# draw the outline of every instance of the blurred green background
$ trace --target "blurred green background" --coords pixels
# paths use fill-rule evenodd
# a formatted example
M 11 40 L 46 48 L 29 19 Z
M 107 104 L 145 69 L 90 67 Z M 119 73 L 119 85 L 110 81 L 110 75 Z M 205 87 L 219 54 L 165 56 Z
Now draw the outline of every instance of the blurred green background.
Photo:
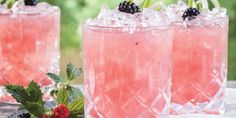
M 46 1 L 54 5 L 56 5 L 60 7 L 62 11 L 61 24 L 61 54 L 62 52 L 61 59 L 61 71 L 63 76 L 65 71 L 66 70 L 64 70 L 67 63 L 70 62 L 78 66 L 78 67 L 82 67 L 82 63 L 81 42 L 81 34 L 80 27 L 83 22 L 84 21 L 89 18 L 94 17 L 97 15 L 100 10 L 101 6 L 105 5 L 110 7 L 111 8 L 115 8 L 119 3 L 123 1 L 124 0 L 43 0 L 41 1 Z M 231 80 L 236 80 L 236 60 L 236 25 L 236 0 L 219 0 L 221 4 L 221 6 L 227 8 L 230 19 L 229 45 L 229 68 L 228 79 Z M 162 0 L 168 4 L 173 3 L 174 3 L 178 0 Z M 155 2 L 159 0 L 157 0 L 152 0 L 152 2 Z

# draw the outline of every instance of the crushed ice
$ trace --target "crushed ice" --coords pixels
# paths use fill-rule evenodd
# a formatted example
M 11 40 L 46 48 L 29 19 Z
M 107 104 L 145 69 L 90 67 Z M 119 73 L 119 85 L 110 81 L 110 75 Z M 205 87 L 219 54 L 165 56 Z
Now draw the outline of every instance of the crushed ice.
M 90 26 L 94 26 L 111 27 L 128 27 L 130 28 L 125 30 L 129 30 L 136 27 L 145 27 L 156 26 L 160 26 L 169 25 L 170 23 L 167 16 L 164 14 L 160 12 L 156 12 L 155 10 L 151 9 L 144 9 L 143 12 L 132 14 L 131 14 L 120 12 L 117 9 L 111 10 L 109 8 L 105 7 L 103 7 L 100 12 L 98 16 L 96 18 L 87 20 L 86 24 Z
M 187 21 L 183 24 L 187 24 L 189 25 L 193 24 L 204 25 L 205 23 L 214 25 L 218 25 L 222 26 L 224 23 L 223 21 L 222 23 L 222 18 L 227 18 L 227 10 L 224 8 L 214 8 L 211 10 L 210 10 L 206 8 L 202 10 L 200 15 L 197 18 L 196 16 L 196 20 L 188 21 Z M 184 11 L 188 8 L 187 4 L 181 0 L 178 0 L 177 3 L 178 4 L 172 4 L 170 5 L 165 9 L 163 11 L 168 17 L 171 21 L 183 21 L 182 14 L 183 16 Z
M 59 8 L 55 6 L 51 6 L 51 5 L 45 2 L 41 2 L 39 3 L 35 6 L 34 7 L 30 6 L 26 6 L 23 4 L 25 3 L 20 0 L 19 0 L 14 3 L 12 8 L 11 9 L 7 9 L 6 6 L 2 5 L 0 5 L 0 14 L 11 14 L 15 15 L 16 14 L 45 14 L 50 13 L 58 9 L 59 9 Z

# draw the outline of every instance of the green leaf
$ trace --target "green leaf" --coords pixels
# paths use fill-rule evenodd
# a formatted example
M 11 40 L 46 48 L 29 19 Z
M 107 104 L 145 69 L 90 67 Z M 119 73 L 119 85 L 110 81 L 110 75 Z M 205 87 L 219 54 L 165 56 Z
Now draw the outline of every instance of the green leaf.
M 193 1 L 195 0 L 188 0 L 188 5 L 189 7 L 193 7 Z
M 151 3 L 151 0 L 144 0 L 141 4 L 142 8 L 146 8 L 150 7 Z
M 59 76 L 55 74 L 51 73 L 47 73 L 48 77 L 49 77 L 54 80 L 54 81 L 56 84 L 61 83 L 63 82 L 63 78 L 62 78 Z
M 198 1 L 196 2 L 197 8 L 197 9 L 201 11 L 203 9 L 203 5 L 202 2 Z
M 76 79 L 74 78 L 80 76 L 81 70 L 82 69 L 77 69 L 75 66 L 70 63 L 70 64 L 67 65 L 67 71 L 66 69 L 68 80 L 71 80 Z
M 68 103 L 69 92 L 64 88 L 60 88 L 58 91 L 56 100 L 57 102 L 57 104 L 62 104 L 67 105 Z
M 16 1 L 17 0 L 7 0 L 6 3 L 7 7 L 10 8 L 11 8 Z
M 50 95 L 51 97 L 55 97 L 56 94 L 57 96 L 58 90 L 52 90 L 51 92 L 50 90 Z
M 21 103 L 22 105 L 26 105 L 26 103 L 30 97 L 30 94 L 27 92 L 28 91 L 21 86 L 13 85 L 6 85 L 5 87 L 8 93 L 10 93 L 12 96 L 13 97 L 15 98 L 17 102 Z
M 213 4 L 215 8 L 220 8 L 220 4 L 218 0 L 211 0 L 211 1 Z
M 80 113 L 83 113 L 84 105 L 84 99 L 85 98 L 81 97 L 75 100 L 70 104 L 68 106 L 69 110 L 72 111 L 76 111 Z
M 71 87 L 71 89 L 69 89 L 70 95 L 70 99 L 74 100 L 75 99 L 82 97 L 83 97 L 83 93 L 82 92 L 79 88 Z
M 128 0 L 129 3 L 130 1 L 130 3 L 134 1 L 135 0 Z
M 29 101 L 32 102 L 37 102 L 43 104 L 44 102 L 43 101 L 43 97 L 42 99 L 43 95 L 43 94 L 40 88 L 40 87 L 36 82 L 32 81 L 31 82 L 28 87 L 27 90 L 30 95 L 29 97 Z
M 32 114 L 37 117 L 39 117 L 43 114 L 45 110 L 42 104 L 41 103 L 33 102 L 28 102 L 26 106 L 25 106 L 28 111 Z
M 85 118 L 84 113 L 79 113 L 76 111 L 70 111 L 70 115 L 69 118 Z

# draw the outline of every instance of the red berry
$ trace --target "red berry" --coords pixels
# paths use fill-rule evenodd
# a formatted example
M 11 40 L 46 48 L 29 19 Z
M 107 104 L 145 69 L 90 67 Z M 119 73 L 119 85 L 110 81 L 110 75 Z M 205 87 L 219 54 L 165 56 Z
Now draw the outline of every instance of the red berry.
M 45 114 L 42 114 L 40 118 L 50 118 L 50 116 Z
M 69 118 L 70 113 L 69 110 L 65 105 L 61 104 L 57 106 L 53 111 L 53 118 Z

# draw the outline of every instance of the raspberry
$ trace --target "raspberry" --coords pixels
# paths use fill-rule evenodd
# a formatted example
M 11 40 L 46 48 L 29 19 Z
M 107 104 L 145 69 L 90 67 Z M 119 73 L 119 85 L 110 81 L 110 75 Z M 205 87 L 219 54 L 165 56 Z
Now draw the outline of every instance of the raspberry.
M 53 118 L 69 118 L 70 113 L 69 110 L 65 105 L 61 104 L 57 106 L 53 111 Z
M 201 13 L 195 8 L 189 8 L 187 9 L 186 9 L 182 17 L 183 17 L 183 20 L 187 20 L 185 19 L 190 20 L 194 19 Z

